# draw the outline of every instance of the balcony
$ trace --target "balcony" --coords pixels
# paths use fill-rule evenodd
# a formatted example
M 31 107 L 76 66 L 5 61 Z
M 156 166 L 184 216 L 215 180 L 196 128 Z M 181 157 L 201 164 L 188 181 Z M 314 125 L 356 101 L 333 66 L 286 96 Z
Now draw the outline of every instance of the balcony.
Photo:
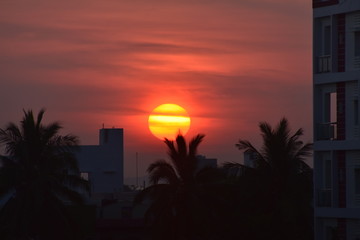
M 355 56 L 354 59 L 354 68 L 356 69 L 360 69 L 360 56 Z
M 324 56 L 319 56 L 317 59 L 317 73 L 326 73 L 331 72 L 332 66 L 331 55 L 322 55 Z
M 336 140 L 337 138 L 337 122 L 330 122 L 328 123 L 321 123 L 317 125 L 317 140 Z
M 332 190 L 330 189 L 318 189 L 316 193 L 317 193 L 317 207 L 331 207 L 332 205 Z
M 313 0 L 313 8 L 323 7 L 337 4 L 339 3 L 339 0 Z

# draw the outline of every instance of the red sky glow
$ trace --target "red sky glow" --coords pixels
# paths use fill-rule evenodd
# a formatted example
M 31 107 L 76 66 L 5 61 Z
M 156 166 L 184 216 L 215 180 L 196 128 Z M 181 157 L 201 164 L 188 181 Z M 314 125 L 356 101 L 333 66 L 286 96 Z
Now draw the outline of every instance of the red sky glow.
M 267 121 L 274 125 L 284 116 L 288 118 L 293 129 L 303 127 L 306 133 L 304 140 L 310 142 L 312 138 L 311 50 L 311 1 L 297 0 L 202 0 L 196 1 L 154 0 L 150 1 L 140 0 L 127 1 L 123 0 L 66 0 L 62 1 L 46 0 L 14 0 L 0 2 L 0 107 L 1 111 L 0 128 L 10 121 L 18 123 L 22 116 L 22 109 L 32 109 L 36 112 L 43 107 L 47 108 L 46 121 L 61 121 L 66 133 L 70 132 L 79 136 L 83 144 L 97 144 L 98 130 L 104 123 L 106 127 L 120 127 L 125 129 L 125 177 L 135 176 L 135 153 L 138 152 L 141 165 L 140 174 L 144 175 L 147 165 L 154 160 L 166 157 L 166 146 L 149 132 L 147 122 L 148 116 L 156 106 L 166 103 L 175 103 L 185 108 L 191 117 L 191 128 L 186 136 L 190 137 L 203 132 L 206 136 L 198 152 L 210 158 L 217 158 L 220 164 L 227 161 L 241 161 L 242 153 L 234 147 L 239 138 L 248 139 L 259 145 L 258 121 Z

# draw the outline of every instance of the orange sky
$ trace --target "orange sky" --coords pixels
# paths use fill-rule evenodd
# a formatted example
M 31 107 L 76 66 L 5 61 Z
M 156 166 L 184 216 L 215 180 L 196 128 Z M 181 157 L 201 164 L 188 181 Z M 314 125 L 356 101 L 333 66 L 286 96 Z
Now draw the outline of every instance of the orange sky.
M 312 139 L 311 115 L 311 1 L 297 0 L 180 0 L 131 0 L 66 0 L 62 1 L 48 0 L 13 0 L 1 2 L 0 19 L 0 127 L 11 121 L 18 122 L 22 115 L 22 109 L 31 109 L 38 111 L 42 106 L 47 109 L 46 118 L 50 121 L 59 120 L 63 123 L 66 133 L 70 132 L 79 136 L 83 144 L 97 144 L 98 130 L 104 122 L 105 127 L 121 127 L 125 129 L 125 166 L 126 177 L 135 175 L 134 165 L 135 153 L 139 152 L 142 173 L 150 161 L 165 157 L 165 145 L 150 134 L 147 125 L 148 114 L 157 106 L 164 103 L 175 103 L 184 107 L 192 118 L 192 126 L 187 136 L 191 137 L 198 133 L 206 134 L 205 140 L 200 147 L 200 153 L 212 158 L 218 158 L 220 163 L 227 161 L 240 161 L 242 154 L 234 145 L 240 137 L 257 142 L 260 138 L 257 125 L 260 120 L 275 123 L 284 115 L 289 119 L 293 129 L 302 127 L 306 130 L 305 142 Z

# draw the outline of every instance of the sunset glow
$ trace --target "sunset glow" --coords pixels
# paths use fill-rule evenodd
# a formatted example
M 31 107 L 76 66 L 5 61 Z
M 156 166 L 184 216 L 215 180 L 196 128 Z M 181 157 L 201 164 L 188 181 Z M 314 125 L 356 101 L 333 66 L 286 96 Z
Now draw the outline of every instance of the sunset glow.
M 166 138 L 170 140 L 174 140 L 177 134 L 180 133 L 184 135 L 186 134 L 190 127 L 190 118 L 187 113 L 185 109 L 175 104 L 162 104 L 154 109 L 148 119 L 149 128 L 152 134 L 156 137 L 162 140 Z
M 185 108 L 191 117 L 191 128 L 182 126 L 181 132 L 189 139 L 199 133 L 207 135 L 198 153 L 218 159 L 219 165 L 224 162 L 241 161 L 243 154 L 233 145 L 241 138 L 257 142 L 258 122 L 265 121 L 274 124 L 282 117 L 287 117 L 294 128 L 302 126 L 305 130 L 305 140 L 312 139 L 312 35 L 312 11 L 310 1 L 299 0 L 207 1 L 167 1 L 163 0 L 143 1 L 94 0 L 80 1 L 13 0 L 1 2 L 0 27 L 0 106 L 3 116 L 0 120 L 0 127 L 4 127 L 10 121 L 17 122 L 22 116 L 22 109 L 38 111 L 45 107 L 48 121 L 61 121 L 65 131 L 78 136 L 82 145 L 98 145 L 98 128 L 104 127 L 124 128 L 124 141 L 125 177 L 135 176 L 134 156 L 137 151 L 142 162 L 138 175 L 146 175 L 146 167 L 156 159 L 166 158 L 165 145 L 157 138 L 172 137 L 164 134 L 164 125 L 168 130 L 172 125 L 176 134 L 179 128 L 173 123 L 190 122 L 187 113 L 154 113 L 148 118 L 154 108 L 165 103 L 176 103 Z

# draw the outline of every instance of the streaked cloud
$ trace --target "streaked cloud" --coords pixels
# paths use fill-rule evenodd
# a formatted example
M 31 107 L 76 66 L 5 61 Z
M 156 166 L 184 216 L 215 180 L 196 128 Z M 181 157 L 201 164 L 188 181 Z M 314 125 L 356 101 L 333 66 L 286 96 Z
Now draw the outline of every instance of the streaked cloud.
M 155 106 L 169 102 L 176 103 L 187 109 L 193 121 L 189 136 L 200 132 L 207 134 L 200 152 L 211 157 L 217 157 L 222 161 L 233 161 L 241 158 L 241 153 L 233 146 L 239 138 L 248 138 L 256 142 L 259 138 L 257 123 L 264 120 L 274 124 L 283 116 L 288 117 L 294 128 L 303 127 L 307 130 L 306 140 L 311 138 L 311 5 L 301 0 L 229 0 L 217 1 L 207 0 L 191 1 L 157 0 L 151 1 L 139 0 L 129 1 L 107 0 L 74 1 L 14 0 L 3 2 L 0 18 L 0 107 L 2 114 L 0 125 L 20 119 L 22 109 L 47 107 L 50 120 L 63 120 L 66 129 L 79 135 L 85 144 L 97 143 L 97 129 L 103 125 L 125 127 L 127 165 L 131 172 L 131 156 L 136 151 L 146 155 L 144 164 L 165 155 L 163 144 L 151 136 L 147 128 L 147 115 Z

